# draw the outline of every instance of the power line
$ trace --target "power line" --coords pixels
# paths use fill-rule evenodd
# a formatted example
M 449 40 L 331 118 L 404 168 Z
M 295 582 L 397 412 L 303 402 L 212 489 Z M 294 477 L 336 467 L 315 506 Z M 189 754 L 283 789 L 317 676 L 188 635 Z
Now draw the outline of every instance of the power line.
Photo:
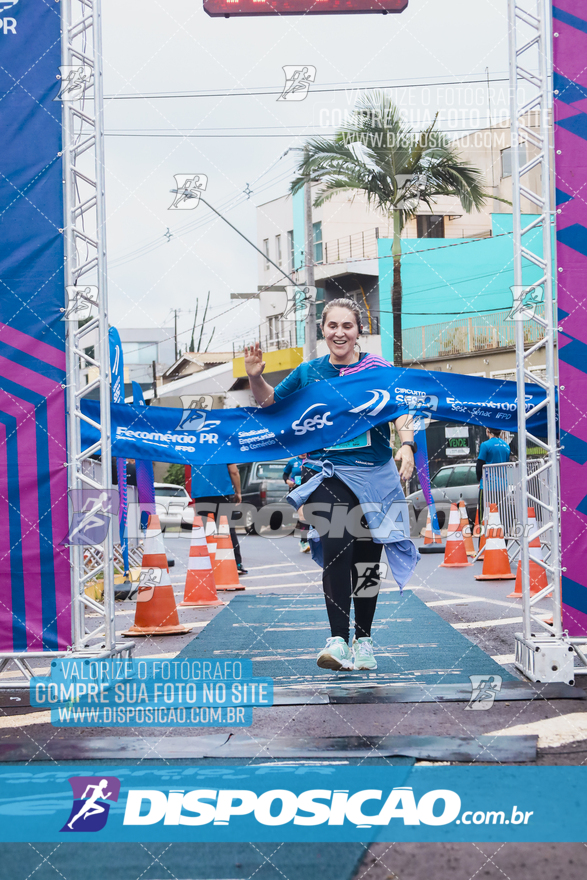
M 160 236 L 135 249 L 109 261 L 109 268 L 117 268 L 130 262 L 169 243 Z M 187 233 L 194 231 L 207 225 L 210 219 L 206 211 L 203 218 L 200 214 L 200 219 L 191 221 L 178 229 L 173 235 L 176 239 Z M 231 210 L 245 203 L 248 199 L 243 197 L 242 191 L 230 197 L 220 205 L 222 210 Z M 288 177 L 292 173 L 288 170 L 265 182 L 256 192 L 261 193 L 279 183 Z M 253 182 L 253 186 L 273 168 L 290 150 L 287 150 Z
M 282 88 L 261 87 L 253 90 L 237 89 L 228 89 L 215 92 L 195 91 L 159 92 L 148 93 L 109 95 L 104 97 L 104 101 L 125 100 L 161 100 L 172 99 L 264 96 L 281 95 Z M 435 82 L 430 81 L 405 83 L 396 80 L 389 83 L 372 83 L 367 85 L 368 81 L 339 85 L 329 88 L 312 88 L 311 94 L 369 90 L 376 89 L 424 88 L 434 86 L 466 86 L 481 83 L 486 84 L 488 80 L 485 76 L 479 79 L 465 80 L 450 80 Z M 509 82 L 509 76 L 491 78 L 489 82 Z

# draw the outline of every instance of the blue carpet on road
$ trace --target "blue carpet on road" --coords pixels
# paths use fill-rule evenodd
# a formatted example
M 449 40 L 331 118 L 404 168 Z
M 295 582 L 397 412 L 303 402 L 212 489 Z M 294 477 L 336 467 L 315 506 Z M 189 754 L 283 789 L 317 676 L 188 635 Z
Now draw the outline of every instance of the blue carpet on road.
M 322 595 L 292 596 L 239 594 L 181 652 L 179 656 L 204 658 L 223 657 L 252 659 L 254 675 L 273 677 L 276 686 L 297 686 L 314 683 L 367 681 L 392 684 L 452 684 L 468 682 L 470 674 L 498 674 L 505 680 L 516 680 L 513 676 L 425 604 L 410 590 L 400 597 L 399 593 L 384 593 L 380 596 L 372 632 L 378 664 L 377 672 L 334 673 L 316 666 L 316 656 L 329 634 L 325 606 Z
M 60 846 L 46 843 L 14 844 L 1 843 L 0 848 L 0 861 L 3 871 L 2 876 L 15 880 L 34 876 L 34 880 L 53 880 L 57 878 L 95 880 L 168 880 L 250 880 L 322 880 L 326 877 L 338 880 L 351 880 L 366 849 L 362 844 L 272 843 L 174 844 L 154 843 L 147 845 L 133 843 L 83 844 L 70 843 Z

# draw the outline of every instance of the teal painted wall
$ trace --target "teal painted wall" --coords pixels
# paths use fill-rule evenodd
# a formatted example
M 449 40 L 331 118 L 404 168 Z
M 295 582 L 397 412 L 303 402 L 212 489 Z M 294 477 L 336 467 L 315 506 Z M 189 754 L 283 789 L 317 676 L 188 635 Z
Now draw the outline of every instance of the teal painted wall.
M 402 286 L 403 294 L 402 325 L 404 329 L 443 322 L 447 324 L 474 314 L 482 314 L 511 307 L 512 299 L 510 288 L 514 283 L 513 273 L 512 214 L 492 214 L 492 237 L 485 239 L 402 239 Z M 393 280 L 392 239 L 380 239 L 378 245 L 379 267 L 379 286 L 382 353 L 386 359 L 393 360 L 393 322 L 391 312 L 391 291 Z M 542 254 L 541 240 L 542 232 L 539 228 L 528 233 L 524 240 L 536 253 Z M 527 285 L 538 280 L 541 274 L 538 268 L 524 260 L 523 281 Z M 523 222 L 530 222 L 536 215 L 524 215 Z

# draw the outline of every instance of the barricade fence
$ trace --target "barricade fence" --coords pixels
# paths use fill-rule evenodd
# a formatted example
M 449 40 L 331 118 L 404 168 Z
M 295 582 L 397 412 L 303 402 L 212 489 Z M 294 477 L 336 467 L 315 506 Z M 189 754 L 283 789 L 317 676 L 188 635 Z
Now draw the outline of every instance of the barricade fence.
M 517 559 L 520 551 L 520 542 L 527 523 L 527 512 L 522 511 L 521 494 L 521 477 L 520 462 L 508 462 L 496 464 L 488 464 L 483 467 L 484 508 L 496 503 L 511 560 Z M 550 469 L 546 466 L 546 459 L 527 459 L 526 478 L 528 505 L 534 508 L 537 526 L 539 530 L 549 520 L 548 509 L 551 505 Z M 548 530 L 540 536 L 546 560 L 550 551 L 550 535 Z M 480 510 L 479 517 L 484 514 Z

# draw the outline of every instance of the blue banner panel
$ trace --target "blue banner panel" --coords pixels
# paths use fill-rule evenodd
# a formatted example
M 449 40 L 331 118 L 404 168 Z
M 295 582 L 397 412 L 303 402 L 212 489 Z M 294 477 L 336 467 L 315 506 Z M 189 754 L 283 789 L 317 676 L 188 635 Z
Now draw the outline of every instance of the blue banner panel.
M 293 456 L 314 449 L 327 448 L 352 439 L 378 424 L 409 414 L 413 418 L 432 418 L 479 425 L 512 431 L 517 431 L 517 388 L 514 382 L 401 368 L 377 366 L 336 380 L 315 382 L 266 408 L 254 407 L 209 411 L 190 409 L 184 410 L 161 407 L 140 408 L 125 404 L 112 404 L 112 451 L 116 456 L 191 464 L 226 464 L 236 462 L 261 461 Z M 545 399 L 545 391 L 537 385 L 527 384 L 525 403 L 527 411 Z M 545 433 L 545 413 L 543 409 L 530 419 L 530 427 L 539 437 Z M 82 400 L 82 411 L 98 421 L 99 402 Z M 88 445 L 98 439 L 97 431 L 84 422 L 82 426 L 82 439 Z
M 60 4 L 29 0 L 5 10 L 2 27 L 0 69 L 0 157 L 0 521 L 0 651 L 52 650 L 65 647 L 71 642 L 69 552 L 61 543 L 68 529 L 64 380 L 65 376 L 64 326 L 60 309 L 64 306 L 64 264 L 61 147 L 61 103 L 54 100 L 59 90 L 60 40 Z
M 0 841 L 94 842 L 317 842 L 383 841 L 462 842 L 585 841 L 584 817 L 587 806 L 587 767 L 434 767 L 297 765 L 215 766 L 141 766 L 0 767 Z

